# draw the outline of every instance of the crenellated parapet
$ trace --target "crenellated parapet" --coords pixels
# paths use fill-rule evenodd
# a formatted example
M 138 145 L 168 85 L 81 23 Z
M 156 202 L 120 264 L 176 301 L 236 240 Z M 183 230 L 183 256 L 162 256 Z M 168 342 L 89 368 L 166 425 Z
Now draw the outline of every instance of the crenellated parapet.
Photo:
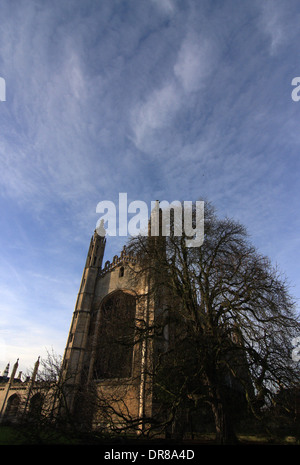
M 107 262 L 106 260 L 104 267 L 100 270 L 99 274 L 99 278 L 110 272 L 119 266 L 123 265 L 124 264 L 129 264 L 133 266 L 137 263 L 137 258 L 131 253 L 127 253 L 126 246 L 124 246 L 120 256 L 116 255 L 113 258 L 112 262 L 108 260 Z

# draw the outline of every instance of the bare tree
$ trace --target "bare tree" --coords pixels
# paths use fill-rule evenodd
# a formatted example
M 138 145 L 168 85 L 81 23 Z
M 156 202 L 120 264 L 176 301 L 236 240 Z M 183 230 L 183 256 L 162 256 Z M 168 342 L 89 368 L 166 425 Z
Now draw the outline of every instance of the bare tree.
M 184 236 L 153 237 L 149 238 L 139 236 L 131 240 L 128 249 L 140 257 L 140 271 L 133 272 L 133 279 L 139 279 L 139 273 L 149 272 L 151 277 L 150 294 L 158 296 L 165 296 L 162 322 L 156 319 L 155 337 L 160 337 L 168 321 L 169 340 L 167 349 L 158 350 L 153 370 L 153 380 L 160 401 L 164 400 L 168 408 L 170 422 L 181 415 L 182 409 L 191 404 L 196 408 L 200 401 L 209 404 L 215 423 L 217 440 L 221 443 L 235 442 L 235 409 L 242 404 L 258 417 L 264 407 L 273 400 L 280 389 L 290 389 L 299 383 L 298 368 L 291 358 L 291 341 L 300 331 L 300 326 L 287 282 L 271 264 L 269 259 L 259 253 L 250 242 L 245 228 L 237 222 L 227 218 L 218 219 L 212 205 L 206 204 L 205 213 L 204 244 L 200 247 L 187 247 Z M 153 326 L 149 331 L 153 338 Z
M 45 358 L 41 358 L 38 371 L 25 405 L 23 417 L 23 422 L 31 424 L 31 430 L 33 426 L 46 429 L 49 427 L 49 431 L 60 430 L 70 433 L 78 431 L 78 423 L 75 414 L 70 408 L 69 399 L 69 388 L 68 384 L 72 376 L 66 377 L 62 377 L 62 357 L 52 351 L 47 350 Z

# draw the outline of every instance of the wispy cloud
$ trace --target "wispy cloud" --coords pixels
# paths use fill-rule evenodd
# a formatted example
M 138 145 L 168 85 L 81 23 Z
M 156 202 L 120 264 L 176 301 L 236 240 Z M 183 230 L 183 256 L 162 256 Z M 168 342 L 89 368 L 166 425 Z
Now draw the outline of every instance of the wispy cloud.
M 139 149 L 151 152 L 151 148 L 156 135 L 156 131 L 172 126 L 173 119 L 181 105 L 181 96 L 180 91 L 174 83 L 169 83 L 160 89 L 154 91 L 150 94 L 145 102 L 141 102 L 133 109 L 131 118 L 134 137 L 134 142 Z
M 184 91 L 188 93 L 197 91 L 203 87 L 205 83 L 205 81 L 210 75 L 215 66 L 216 60 L 216 48 L 208 38 L 199 36 L 193 32 L 189 32 L 184 40 L 180 48 L 178 55 L 178 59 L 174 67 L 174 73 L 183 87 Z
M 258 4 L 261 11 L 261 14 L 259 22 L 260 27 L 267 36 L 269 40 L 269 50 L 271 55 L 276 55 L 282 47 L 283 47 L 290 41 L 291 37 L 295 38 L 296 34 L 296 30 L 299 18 L 299 11 L 295 12 L 294 8 L 290 9 L 291 5 L 295 6 L 296 4 L 292 1 L 288 4 L 281 0 L 266 0 Z
M 175 9 L 174 2 L 173 0 L 151 0 L 156 6 L 164 12 L 169 14 L 174 12 Z

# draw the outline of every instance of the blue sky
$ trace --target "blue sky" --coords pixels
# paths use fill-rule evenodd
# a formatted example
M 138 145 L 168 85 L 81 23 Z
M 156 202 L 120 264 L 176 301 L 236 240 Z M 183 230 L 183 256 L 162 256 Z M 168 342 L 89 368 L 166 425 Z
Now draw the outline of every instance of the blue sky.
M 6 81 L 6 101 L 0 102 L 0 197 L 1 219 L 0 244 L 0 371 L 19 357 L 20 370 L 30 369 L 39 355 L 44 356 L 46 349 L 63 354 L 88 247 L 97 221 L 96 206 L 103 199 L 117 202 L 119 192 L 127 192 L 129 201 L 142 200 L 150 205 L 151 200 L 196 200 L 203 197 L 214 204 L 219 215 L 232 217 L 246 226 L 254 244 L 276 264 L 289 279 L 294 297 L 300 298 L 299 233 L 300 229 L 299 194 L 300 103 L 291 99 L 291 80 L 300 74 L 299 38 L 300 5 L 298 0 L 58 0 L 2 0 L 0 6 L 0 75 Z M 120 250 L 125 238 L 109 238 L 105 259 L 109 259 Z

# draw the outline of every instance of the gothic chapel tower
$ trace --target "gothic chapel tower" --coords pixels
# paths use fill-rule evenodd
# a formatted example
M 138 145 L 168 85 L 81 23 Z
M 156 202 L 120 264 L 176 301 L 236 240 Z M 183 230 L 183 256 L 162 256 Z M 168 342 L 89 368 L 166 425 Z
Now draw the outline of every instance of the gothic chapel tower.
M 139 263 L 135 256 L 128 254 L 125 247 L 119 256 L 115 256 L 112 262 L 107 261 L 103 267 L 102 264 L 106 240 L 95 231 L 91 241 L 70 328 L 63 361 L 62 383 L 66 388 L 68 408 L 73 413 L 80 409 L 79 417 L 83 418 L 82 412 L 91 408 L 90 421 L 94 427 L 106 424 L 122 425 L 127 417 L 134 420 L 139 429 L 144 428 L 144 418 L 151 418 L 153 407 L 152 379 L 150 375 L 154 352 L 153 339 L 145 336 L 141 337 L 141 328 L 151 327 L 162 307 L 161 298 L 157 299 L 148 292 L 151 285 L 149 272 L 139 274 L 138 280 L 132 280 L 132 271 L 139 271 Z M 95 398 L 93 402 L 84 393 L 93 391 Z M 155 238 L 154 246 L 159 238 Z

